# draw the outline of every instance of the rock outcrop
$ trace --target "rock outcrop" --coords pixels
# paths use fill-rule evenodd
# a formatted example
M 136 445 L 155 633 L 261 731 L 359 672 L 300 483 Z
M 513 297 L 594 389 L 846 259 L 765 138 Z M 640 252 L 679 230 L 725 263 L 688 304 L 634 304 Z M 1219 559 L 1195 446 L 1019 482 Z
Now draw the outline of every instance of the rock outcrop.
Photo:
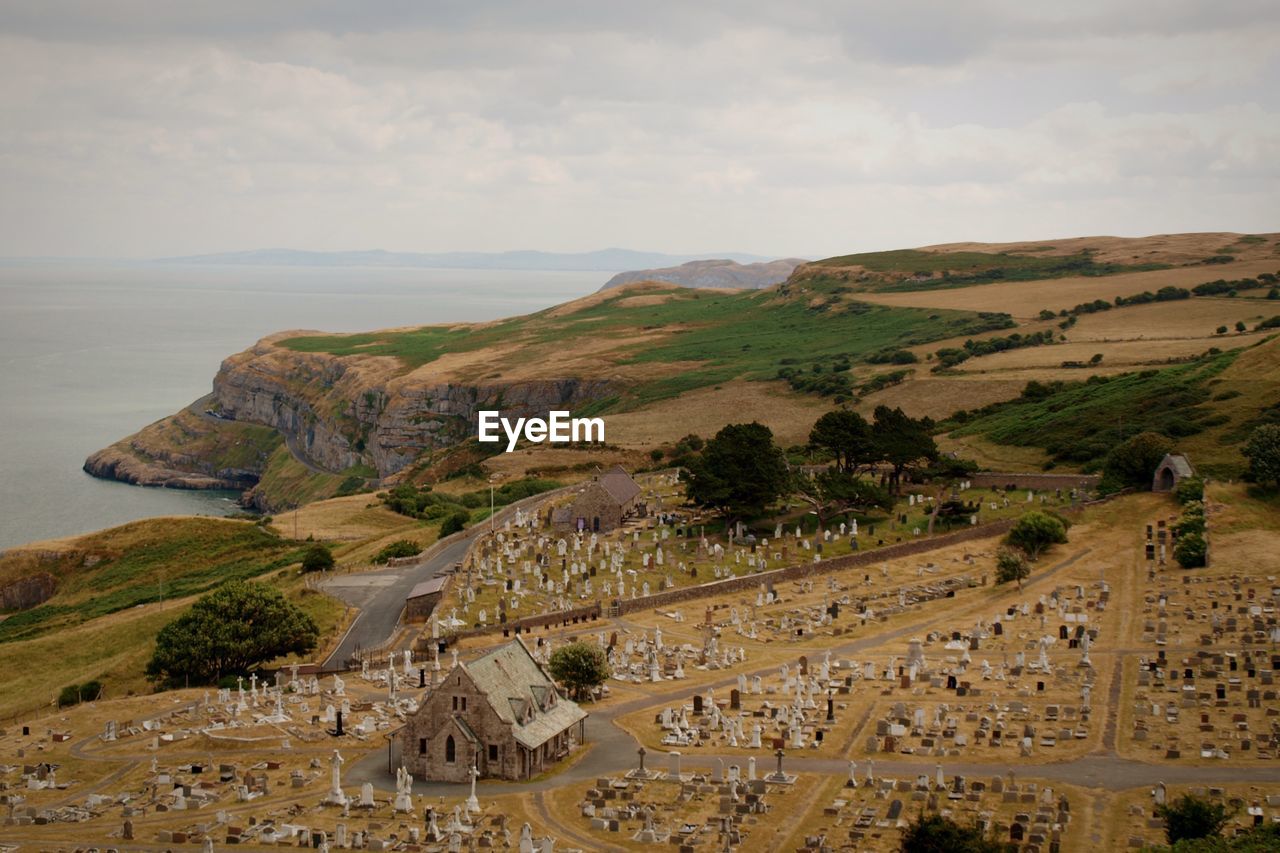
M 696 288 L 758 289 L 771 286 L 786 280 L 798 265 L 805 263 L 801 259 L 790 258 L 764 262 L 741 264 L 728 260 L 707 260 L 693 261 L 673 267 L 632 271 L 620 273 L 611 278 L 600 290 L 607 290 L 641 281 L 658 281 Z

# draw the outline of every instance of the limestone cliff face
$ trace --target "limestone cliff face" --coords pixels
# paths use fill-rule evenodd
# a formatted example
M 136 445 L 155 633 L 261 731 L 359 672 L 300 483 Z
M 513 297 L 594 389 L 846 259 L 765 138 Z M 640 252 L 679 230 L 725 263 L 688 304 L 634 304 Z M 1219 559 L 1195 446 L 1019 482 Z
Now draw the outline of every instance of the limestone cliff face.
M 242 437 L 228 438 L 236 429 L 268 427 L 282 434 L 293 456 L 316 472 L 339 473 L 357 466 L 369 466 L 382 479 L 403 470 L 426 451 L 447 447 L 474 436 L 479 409 L 499 409 L 508 417 L 544 416 L 552 409 L 571 409 L 618 392 L 611 380 L 570 377 L 510 380 L 463 378 L 431 365 L 409 371 L 395 358 L 296 352 L 274 344 L 289 333 L 262 340 L 250 349 L 226 359 L 215 377 L 211 397 L 92 456 L 85 468 L 92 474 L 138 483 L 193 488 L 252 486 L 265 467 L 269 447 L 256 454 L 236 453 L 239 467 L 232 469 L 212 458 L 244 443 Z M 205 431 L 223 434 L 215 450 Z

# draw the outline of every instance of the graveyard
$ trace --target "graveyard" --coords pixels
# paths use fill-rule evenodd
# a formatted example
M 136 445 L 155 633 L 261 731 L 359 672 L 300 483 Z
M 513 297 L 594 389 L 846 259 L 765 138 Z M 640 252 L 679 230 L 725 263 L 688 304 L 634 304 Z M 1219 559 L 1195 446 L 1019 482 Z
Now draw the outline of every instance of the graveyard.
M 510 513 L 473 544 L 434 620 L 411 645 L 338 674 L 288 666 L 223 687 L 180 690 L 92 702 L 4 725 L 0 741 L 0 840 L 23 849 L 171 849 L 566 850 L 630 850 L 661 844 L 691 850 L 896 850 L 908 823 L 923 813 L 943 815 L 1028 851 L 1134 848 L 1163 841 L 1158 805 L 1187 791 L 1233 807 L 1229 830 L 1280 820 L 1277 711 L 1276 530 L 1271 504 L 1227 483 L 1211 487 L 1207 501 L 1212 546 L 1209 567 L 1185 570 L 1170 558 L 1178 505 L 1167 495 L 1140 492 L 1071 508 L 1070 540 L 1043 553 L 1022 583 L 995 583 L 999 535 L 978 530 L 958 539 L 912 535 L 927 513 L 911 499 L 888 533 L 912 539 L 910 551 L 859 544 L 859 563 L 841 562 L 868 530 L 777 530 L 767 544 L 713 537 L 680 500 L 680 482 L 668 473 L 639 480 L 651 511 L 599 536 L 545 529 L 543 511 Z M 543 774 L 525 781 L 425 782 L 396 767 L 395 734 L 455 666 L 517 639 L 544 665 L 556 649 L 576 640 L 603 650 L 612 673 L 587 710 L 585 740 Z M 538 576 L 521 565 L 555 566 L 581 564 L 566 583 L 508 610 L 508 627 L 475 625 L 491 589 Z M 619 609 L 513 629 L 520 618 L 564 604 L 586 583 L 618 582 Z M 984 506 L 1058 504 L 1056 494 L 974 490 Z M 693 567 L 696 582 L 664 586 Z M 457 609 L 468 621 L 454 627 L 444 617 Z

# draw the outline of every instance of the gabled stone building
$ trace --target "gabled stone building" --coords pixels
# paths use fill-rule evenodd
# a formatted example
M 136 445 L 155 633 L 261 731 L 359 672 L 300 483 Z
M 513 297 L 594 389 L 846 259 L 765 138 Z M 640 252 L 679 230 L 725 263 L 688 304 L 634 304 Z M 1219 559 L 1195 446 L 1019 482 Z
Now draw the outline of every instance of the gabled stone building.
M 1188 458 L 1184 454 L 1170 454 L 1165 455 L 1155 472 L 1153 478 L 1152 490 L 1158 492 L 1166 492 L 1171 491 L 1183 480 L 1195 476 L 1195 471 Z
M 415 778 L 434 781 L 467 782 L 473 763 L 482 778 L 525 779 L 537 775 L 584 741 L 586 712 L 575 703 L 560 696 L 554 682 L 518 638 L 470 663 L 458 663 L 423 700 L 398 734 L 400 761 Z
M 553 510 L 549 520 L 554 528 L 595 532 L 607 532 L 618 528 L 627 520 L 633 517 L 642 517 L 646 511 L 645 505 L 640 501 L 641 488 L 621 466 L 616 466 L 595 477 L 578 494 L 570 505 Z

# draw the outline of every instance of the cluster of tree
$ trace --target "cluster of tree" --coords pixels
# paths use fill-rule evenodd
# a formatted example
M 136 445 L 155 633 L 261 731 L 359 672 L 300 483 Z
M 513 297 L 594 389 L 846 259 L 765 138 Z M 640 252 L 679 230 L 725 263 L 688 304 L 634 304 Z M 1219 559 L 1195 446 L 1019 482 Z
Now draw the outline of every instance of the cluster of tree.
M 1280 424 L 1263 424 L 1253 430 L 1242 451 L 1249 464 L 1247 475 L 1250 480 L 1266 487 L 1280 489 Z
M 1261 331 L 1276 328 L 1280 328 L 1280 315 L 1275 315 L 1263 321 L 1262 321 L 1255 327 L 1255 331 Z
M 859 386 L 859 396 L 866 396 L 877 391 L 899 384 L 905 380 L 913 371 L 909 369 L 901 369 L 887 372 L 874 376 Z
M 318 628 L 310 616 L 284 598 L 280 592 L 263 584 L 244 581 L 229 581 L 214 591 L 198 599 L 187 612 L 165 626 L 157 635 L 155 651 L 147 666 L 147 676 L 154 681 L 171 685 L 196 684 L 216 684 L 222 677 L 247 674 L 251 667 L 290 654 L 301 654 L 314 650 L 318 637 Z
M 1182 513 L 1172 526 L 1171 531 L 1175 539 L 1173 554 L 1176 561 L 1184 568 L 1196 568 L 1205 566 L 1207 557 L 1207 530 L 1204 504 L 1200 501 L 1190 501 L 1183 506 Z
M 1223 295 L 1234 296 L 1239 291 L 1259 288 L 1276 284 L 1277 280 L 1276 274 L 1264 273 L 1255 278 L 1244 278 L 1236 280 L 1229 280 L 1221 279 L 1196 285 L 1190 290 L 1197 296 L 1206 296 Z
M 462 512 L 469 516 L 471 510 L 489 506 L 491 497 L 488 489 L 482 489 L 455 495 L 433 491 L 431 486 L 403 483 L 381 494 L 380 498 L 387 507 L 400 514 L 421 519 L 447 519 Z M 493 490 L 492 499 L 494 506 L 502 506 L 559 487 L 559 482 L 547 479 L 529 477 L 507 483 Z
M 577 700 L 587 698 L 611 676 L 611 670 L 605 652 L 595 645 L 582 642 L 573 642 L 556 649 L 552 654 L 548 663 L 548 671 L 554 679 L 570 691 L 571 697 Z
M 832 365 L 829 371 L 820 363 L 814 363 L 809 371 L 796 367 L 781 367 L 777 373 L 777 378 L 785 380 L 792 389 L 804 393 L 811 393 L 823 396 L 835 396 L 840 403 L 852 396 L 853 392 L 851 378 L 848 372 L 850 365 L 844 361 L 842 369 L 839 363 Z
M 1154 472 L 1164 457 L 1174 449 L 1173 441 L 1165 435 L 1152 431 L 1143 431 L 1115 446 L 1105 458 L 1102 466 L 1103 478 L 1102 491 L 1117 491 L 1124 488 L 1151 489 Z
M 909 350 L 898 348 L 885 348 L 866 357 L 867 362 L 873 364 L 888 364 L 903 365 L 916 363 L 920 360 L 917 355 Z
M 836 410 L 821 416 L 810 431 L 809 446 L 833 462 L 829 468 L 815 473 L 792 472 L 770 429 L 758 423 L 728 425 L 707 441 L 699 455 L 689 458 L 687 496 L 694 504 L 720 512 L 729 521 L 758 517 L 785 494 L 795 494 L 812 506 L 822 524 L 830 517 L 858 509 L 891 508 L 904 472 L 910 467 L 936 461 L 939 453 L 932 437 L 932 420 L 910 418 L 901 409 L 876 408 L 871 423 L 854 411 Z M 883 486 L 860 476 L 878 466 L 887 468 Z
M 1019 348 L 1039 346 L 1053 343 L 1055 338 L 1053 331 L 1046 330 L 1025 335 L 1018 333 L 1006 336 L 977 340 L 969 339 L 959 348 L 942 348 L 935 353 L 939 363 L 934 367 L 934 371 L 946 369 L 957 365 L 972 357 L 977 357 Z
M 1114 303 L 1118 307 L 1145 304 L 1156 302 L 1185 300 L 1191 298 L 1192 292 L 1186 289 L 1173 286 L 1164 286 L 1154 293 L 1147 291 L 1129 297 L 1117 296 Z

